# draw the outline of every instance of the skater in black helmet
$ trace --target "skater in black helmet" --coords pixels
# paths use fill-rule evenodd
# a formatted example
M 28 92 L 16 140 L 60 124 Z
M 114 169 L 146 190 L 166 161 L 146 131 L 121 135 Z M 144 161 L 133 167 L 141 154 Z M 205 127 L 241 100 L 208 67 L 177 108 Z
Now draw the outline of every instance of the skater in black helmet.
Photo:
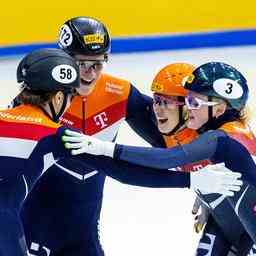
M 48 171 L 48 167 L 52 165 L 56 159 L 63 157 L 68 156 L 58 138 L 61 134 L 62 127 L 58 122 L 60 117 L 69 106 L 79 84 L 79 69 L 73 58 L 60 49 L 41 49 L 28 54 L 21 61 L 18 66 L 17 73 L 17 82 L 21 83 L 22 88 L 22 92 L 19 96 L 20 105 L 11 109 L 0 110 L 0 161 L 1 165 L 0 182 L 0 256 L 28 256 L 28 250 L 25 239 L 21 220 L 19 215 L 23 202 L 42 173 Z

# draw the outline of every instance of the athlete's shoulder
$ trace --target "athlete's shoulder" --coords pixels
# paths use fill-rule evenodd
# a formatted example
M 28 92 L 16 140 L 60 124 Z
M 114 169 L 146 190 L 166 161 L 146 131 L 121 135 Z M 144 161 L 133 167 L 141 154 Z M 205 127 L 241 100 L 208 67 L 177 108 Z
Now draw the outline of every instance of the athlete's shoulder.
M 198 137 L 198 133 L 196 131 L 186 127 L 176 132 L 175 134 L 167 136 L 168 135 L 164 135 L 164 139 L 166 144 L 168 148 L 173 147 L 178 145 L 187 144 L 191 142 Z
M 125 94 L 130 91 L 131 83 L 128 81 L 124 79 L 106 74 L 105 73 L 101 75 L 96 84 L 96 87 L 105 88 L 106 93 L 107 92 L 122 95 L 120 94 Z
M 222 125 L 219 129 L 225 131 L 227 134 L 232 135 L 238 135 L 240 134 L 245 136 L 249 138 L 253 138 L 254 136 L 253 132 L 252 131 L 249 126 L 240 121 L 232 121 L 234 122 L 229 122 Z
M 221 129 L 225 131 L 229 136 L 239 142 L 246 147 L 249 152 L 254 155 L 256 155 L 256 138 L 249 126 L 240 121 L 233 121 L 235 122 L 231 122 L 227 123 L 220 128 Z
M 108 81 L 106 82 L 111 81 L 117 83 L 131 84 L 131 82 L 125 79 L 115 76 L 109 74 L 103 73 L 100 78 L 99 81 L 101 80 L 104 81 Z
M 182 144 L 186 144 L 191 142 L 198 137 L 198 135 L 197 131 L 194 130 L 186 127 L 187 128 L 184 128 L 177 132 L 177 135 L 176 135 L 181 145 Z
M 12 109 L 0 110 L 0 130 L 1 136 L 6 137 L 22 138 L 27 139 L 39 141 L 43 136 L 44 137 L 48 135 L 54 134 L 61 125 L 54 122 L 40 109 L 36 107 L 29 105 L 21 105 Z

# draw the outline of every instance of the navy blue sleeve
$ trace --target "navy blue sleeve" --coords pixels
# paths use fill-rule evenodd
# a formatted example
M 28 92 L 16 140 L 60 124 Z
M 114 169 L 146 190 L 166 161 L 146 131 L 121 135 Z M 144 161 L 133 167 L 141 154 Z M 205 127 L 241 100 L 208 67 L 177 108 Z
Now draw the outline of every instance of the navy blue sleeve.
M 200 137 L 192 142 L 192 143 L 167 149 L 155 148 L 132 147 L 132 146 L 117 145 L 115 151 L 115 158 L 143 166 L 161 169 L 166 169 L 173 168 L 202 160 L 208 159 L 215 163 L 219 163 L 224 162 L 227 167 L 233 171 L 239 172 L 243 174 L 243 178 L 256 187 L 256 167 L 250 154 L 244 146 L 221 131 L 216 130 L 207 132 L 199 136 Z
M 179 188 L 190 187 L 190 173 L 175 172 L 167 170 L 157 170 L 149 167 L 147 168 L 120 160 L 114 160 L 108 157 L 100 156 L 95 156 L 87 154 L 81 154 L 83 155 L 71 156 L 76 159 L 85 163 L 88 168 L 103 172 L 107 175 L 121 182 L 126 184 L 147 187 L 164 188 L 168 188 L 172 187 Z M 55 153 L 55 157 L 66 158 L 71 158 L 70 150 L 65 149 L 63 144 L 61 140 L 61 137 L 65 129 L 66 128 L 62 127 L 56 133 Z
M 135 87 L 131 85 L 130 93 L 128 98 L 127 109 L 126 120 L 130 127 L 140 136 L 153 146 L 158 147 L 165 147 L 165 142 L 157 127 L 155 117 L 152 106 L 152 99 L 149 97 L 140 93 Z
M 114 179 L 126 184 L 146 187 L 165 188 L 179 188 L 190 187 L 190 173 L 179 172 L 167 170 L 158 170 L 151 168 L 147 167 L 143 167 L 122 161 L 118 160 L 114 160 L 107 157 L 101 156 L 96 156 L 83 154 L 76 156 L 80 159 L 93 167 L 97 170 L 103 172 Z

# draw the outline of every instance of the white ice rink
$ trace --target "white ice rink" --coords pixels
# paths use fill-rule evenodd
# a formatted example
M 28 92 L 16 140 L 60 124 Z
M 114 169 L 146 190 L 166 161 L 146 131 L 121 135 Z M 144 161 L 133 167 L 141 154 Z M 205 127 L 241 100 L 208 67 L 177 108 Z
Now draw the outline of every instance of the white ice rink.
M 154 189 L 134 187 L 121 184 L 110 179 L 106 180 L 105 193 L 101 221 L 101 240 L 107 256 L 192 256 L 196 247 L 199 236 L 193 232 L 193 219 L 191 212 L 194 196 L 193 192 L 186 189 Z M 197 65 L 210 61 L 223 61 L 236 67 L 245 74 L 251 87 L 251 97 L 250 102 L 253 107 L 252 101 L 255 96 L 254 89 L 254 85 L 256 82 L 256 46 L 252 47 L 242 47 L 207 49 L 187 50 L 143 53 L 139 54 L 130 54 L 112 55 L 106 70 L 109 73 L 129 80 L 143 92 L 150 95 L 150 85 L 154 76 L 159 69 L 168 64 L 174 62 L 188 62 Z M 18 88 L 15 82 L 15 69 L 20 56 L 18 57 L 4 58 L 0 58 L 0 78 L 2 87 L 0 97 L 0 107 L 5 106 L 17 92 Z M 118 138 L 118 142 L 135 145 L 147 145 L 139 137 L 132 132 L 125 123 L 121 129 Z

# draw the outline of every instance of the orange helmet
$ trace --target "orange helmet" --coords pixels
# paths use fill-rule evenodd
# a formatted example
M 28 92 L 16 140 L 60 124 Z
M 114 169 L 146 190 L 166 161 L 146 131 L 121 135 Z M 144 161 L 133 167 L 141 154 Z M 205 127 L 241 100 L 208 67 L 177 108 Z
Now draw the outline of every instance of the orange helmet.
M 187 95 L 187 91 L 184 87 L 185 82 L 187 77 L 191 76 L 192 73 L 195 68 L 193 65 L 185 63 L 174 63 L 169 65 L 168 65 L 161 69 L 155 77 L 152 83 L 151 88 L 152 91 L 161 94 L 171 96 L 183 96 L 183 97 Z

